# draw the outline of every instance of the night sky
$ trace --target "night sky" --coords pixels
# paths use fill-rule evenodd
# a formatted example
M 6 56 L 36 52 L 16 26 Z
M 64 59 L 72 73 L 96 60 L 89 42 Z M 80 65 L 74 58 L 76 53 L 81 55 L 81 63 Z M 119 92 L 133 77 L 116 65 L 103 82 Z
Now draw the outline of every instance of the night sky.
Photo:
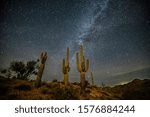
M 103 82 L 109 85 L 128 81 L 132 79 L 128 77 L 122 79 L 121 75 L 145 69 L 150 67 L 150 23 L 149 0 L 0 0 L 0 58 L 1 68 L 8 67 L 11 61 L 23 61 L 34 60 L 38 58 L 41 52 L 46 51 L 48 54 L 48 59 L 46 63 L 46 67 L 44 73 L 44 80 L 50 81 L 55 78 L 59 80 L 63 79 L 62 69 L 61 71 L 62 60 L 66 54 L 66 48 L 70 47 L 70 64 L 71 68 L 70 77 L 70 81 L 79 81 L 79 73 L 77 72 L 75 56 L 76 51 L 79 51 L 79 45 L 84 45 L 85 53 L 86 58 L 90 58 L 90 68 L 87 74 L 87 78 L 89 81 L 90 71 L 92 71 L 96 81 L 96 84 Z M 150 73 L 150 70 L 143 75 L 150 78 L 148 72 Z M 114 78 L 120 74 L 119 80 Z M 146 77 L 139 77 L 144 78 Z

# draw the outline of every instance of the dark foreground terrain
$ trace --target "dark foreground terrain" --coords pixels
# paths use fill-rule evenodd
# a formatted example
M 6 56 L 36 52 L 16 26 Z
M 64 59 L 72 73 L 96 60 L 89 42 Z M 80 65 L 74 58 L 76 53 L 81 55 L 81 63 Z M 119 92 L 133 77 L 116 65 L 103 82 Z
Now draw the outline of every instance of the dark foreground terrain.
M 116 99 L 123 100 L 123 99 L 132 100 L 132 99 L 139 100 L 150 99 L 150 80 L 147 79 L 143 80 L 136 79 L 129 83 L 128 84 L 120 85 L 113 87 L 103 87 L 92 86 L 88 84 L 84 91 L 80 88 L 80 84 L 75 82 L 76 83 L 72 83 L 68 85 L 70 86 L 65 87 L 63 82 L 62 82 L 55 80 L 51 82 L 47 83 L 42 83 L 42 86 L 39 88 L 35 88 L 34 85 L 34 81 L 28 81 L 24 80 L 0 78 L 0 99 L 2 99 L 7 100 L 5 99 L 12 100 L 33 100 L 37 99 L 42 100 L 56 100 L 54 99 L 63 100 L 69 100 L 73 99 L 78 100 L 116 100 Z

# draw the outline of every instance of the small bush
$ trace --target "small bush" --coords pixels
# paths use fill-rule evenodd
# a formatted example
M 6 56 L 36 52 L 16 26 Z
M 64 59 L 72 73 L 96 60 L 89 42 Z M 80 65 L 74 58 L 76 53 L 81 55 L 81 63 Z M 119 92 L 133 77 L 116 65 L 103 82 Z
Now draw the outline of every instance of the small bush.
M 31 86 L 29 85 L 24 84 L 20 84 L 20 85 L 14 87 L 14 89 L 20 90 L 27 91 L 31 90 Z
M 43 80 L 42 85 L 46 85 L 48 83 L 44 81 Z
M 50 94 L 51 92 L 49 88 L 45 87 L 41 87 L 40 90 L 42 94 Z
M 52 99 L 59 100 L 73 100 L 78 98 L 73 94 L 73 90 L 72 92 L 71 89 L 68 87 L 64 88 L 66 87 L 62 88 L 57 88 L 53 89 L 53 95 Z
M 81 84 L 77 82 L 75 82 L 71 84 L 75 85 L 79 85 Z
M 57 82 L 57 79 L 53 79 L 52 82 Z

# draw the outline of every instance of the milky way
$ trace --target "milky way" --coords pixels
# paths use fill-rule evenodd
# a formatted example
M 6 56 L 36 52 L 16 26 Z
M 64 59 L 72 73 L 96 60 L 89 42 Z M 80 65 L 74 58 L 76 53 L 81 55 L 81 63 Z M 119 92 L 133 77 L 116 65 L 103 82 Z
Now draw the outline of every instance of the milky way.
M 109 85 L 121 82 L 125 82 L 135 78 L 126 77 L 121 79 L 115 79 L 115 76 L 121 75 L 145 69 L 150 67 L 150 58 L 149 54 L 150 46 L 150 19 L 149 4 L 148 0 L 78 0 L 10 0 L 0 0 L 1 9 L 0 12 L 0 60 L 2 68 L 7 67 L 11 61 L 16 60 L 26 61 L 28 60 L 37 59 L 42 51 L 48 51 L 48 58 L 44 75 L 44 80 L 51 80 L 55 78 L 62 80 L 62 75 L 61 68 L 62 60 L 65 56 L 66 47 L 70 47 L 70 62 L 71 66 L 70 79 L 72 81 L 79 81 L 79 74 L 77 71 L 75 61 L 75 55 L 76 51 L 79 51 L 79 45 L 84 45 L 85 53 L 86 58 L 90 58 L 90 68 L 87 74 L 87 80 L 92 70 L 97 84 L 103 82 Z M 140 78 L 150 78 L 149 74 L 146 72 L 147 75 L 143 74 Z M 139 76 L 134 77 L 139 79 Z

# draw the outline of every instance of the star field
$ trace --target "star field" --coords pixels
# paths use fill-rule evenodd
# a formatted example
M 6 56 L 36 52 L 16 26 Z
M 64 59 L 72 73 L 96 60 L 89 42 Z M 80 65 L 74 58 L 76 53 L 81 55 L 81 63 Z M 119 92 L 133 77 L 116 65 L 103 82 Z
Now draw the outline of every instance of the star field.
M 90 69 L 87 75 L 88 79 L 91 71 L 93 72 L 97 84 L 104 82 L 107 84 L 113 84 L 118 82 L 132 80 L 127 78 L 118 81 L 110 77 L 143 69 L 150 67 L 150 58 L 149 54 L 150 46 L 150 19 L 149 4 L 148 0 L 79 0 L 0 0 L 0 56 L 1 68 L 7 67 L 12 60 L 21 60 L 25 61 L 39 58 L 40 53 L 44 51 L 48 52 L 48 58 L 45 71 L 44 72 L 44 80 L 50 81 L 55 77 L 60 80 L 62 79 L 62 75 L 61 68 L 62 60 L 65 56 L 66 47 L 70 47 L 70 61 L 71 65 L 70 80 L 74 81 L 78 81 L 79 74 L 76 69 L 75 56 L 76 51 L 79 51 L 79 45 L 83 43 L 85 50 L 85 56 L 90 59 Z

